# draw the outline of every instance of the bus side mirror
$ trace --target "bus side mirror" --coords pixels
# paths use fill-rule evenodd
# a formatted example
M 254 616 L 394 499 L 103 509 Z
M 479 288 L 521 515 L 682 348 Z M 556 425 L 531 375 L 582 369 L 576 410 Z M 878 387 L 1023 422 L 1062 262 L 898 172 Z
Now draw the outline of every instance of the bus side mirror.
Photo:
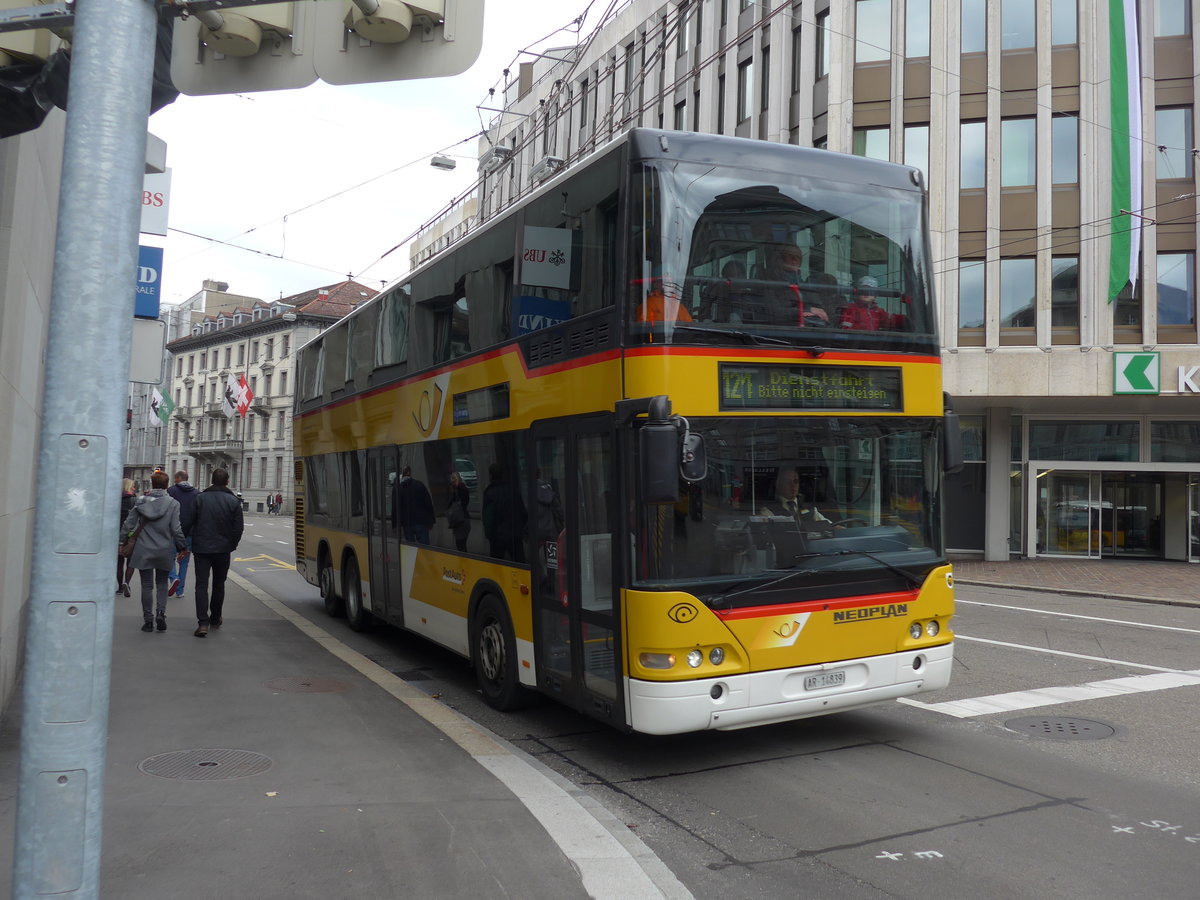
M 687 483 L 694 483 L 704 480 L 707 475 L 707 462 L 705 444 L 702 436 L 687 430 L 683 435 L 681 445 L 680 474 Z
M 647 422 L 638 431 L 641 466 L 642 493 L 645 504 L 672 504 L 678 502 L 679 466 L 679 433 L 672 422 Z
M 964 469 L 963 447 L 960 423 L 957 414 L 953 408 L 949 393 L 944 393 L 944 410 L 942 436 L 943 471 L 947 474 L 958 474 Z

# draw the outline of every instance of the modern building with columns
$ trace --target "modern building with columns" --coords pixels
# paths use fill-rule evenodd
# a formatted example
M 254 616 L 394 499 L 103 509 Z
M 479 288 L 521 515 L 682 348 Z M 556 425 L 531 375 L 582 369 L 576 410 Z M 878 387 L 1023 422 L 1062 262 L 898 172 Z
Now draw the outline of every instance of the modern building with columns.
M 1110 5 L 1076 0 L 671 0 L 628 0 L 577 46 L 545 51 L 509 72 L 498 114 L 480 142 L 479 218 L 483 221 L 630 126 L 645 126 L 735 135 L 883 158 L 920 168 L 927 180 L 946 387 L 967 425 L 968 466 L 946 484 L 951 551 L 996 560 L 1018 555 L 1200 560 L 1200 369 L 1196 300 L 1196 98 L 1200 12 L 1189 0 L 1126 0 L 1126 17 L 1110 22 Z M 1134 191 L 1123 200 L 1113 193 L 1126 185 Z

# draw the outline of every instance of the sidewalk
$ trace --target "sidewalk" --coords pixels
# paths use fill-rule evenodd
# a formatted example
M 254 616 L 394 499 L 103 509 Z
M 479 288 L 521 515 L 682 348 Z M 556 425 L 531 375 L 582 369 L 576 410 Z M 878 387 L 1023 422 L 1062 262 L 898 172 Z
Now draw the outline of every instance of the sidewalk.
M 1100 596 L 1172 605 L 1200 606 L 1200 566 L 1182 562 L 1155 560 L 1135 560 L 1038 558 L 993 562 L 974 560 L 953 560 L 956 583 L 1007 588 L 1023 588 Z
M 103 896 L 130 900 L 406 898 L 519 897 L 533 898 L 687 896 L 671 875 L 606 809 L 585 809 L 592 801 L 497 738 L 371 663 L 245 582 L 229 581 L 223 626 L 203 639 L 195 638 L 191 598 L 169 601 L 166 633 L 142 633 L 138 595 L 116 600 L 101 883 Z M 0 732 L 0 896 L 8 896 L 19 749 L 15 709 Z M 554 838 L 541 822 L 555 821 Z

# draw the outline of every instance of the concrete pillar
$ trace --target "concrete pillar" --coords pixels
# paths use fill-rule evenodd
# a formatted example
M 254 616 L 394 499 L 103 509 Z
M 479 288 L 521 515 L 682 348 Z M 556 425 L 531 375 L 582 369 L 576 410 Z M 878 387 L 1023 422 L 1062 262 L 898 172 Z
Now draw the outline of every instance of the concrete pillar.
M 1009 559 L 1011 469 L 1011 409 L 1007 407 L 989 407 L 986 412 L 985 432 L 986 436 L 985 533 L 984 548 L 986 561 L 1005 561 Z

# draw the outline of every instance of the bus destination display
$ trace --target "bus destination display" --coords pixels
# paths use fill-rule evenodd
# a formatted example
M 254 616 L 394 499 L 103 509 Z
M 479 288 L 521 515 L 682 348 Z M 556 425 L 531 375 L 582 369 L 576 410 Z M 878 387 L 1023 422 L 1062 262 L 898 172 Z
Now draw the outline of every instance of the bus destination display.
M 780 409 L 866 410 L 902 410 L 902 385 L 901 370 L 896 367 L 867 367 L 861 366 L 748 364 L 722 364 L 719 369 L 720 409 L 725 410 Z

